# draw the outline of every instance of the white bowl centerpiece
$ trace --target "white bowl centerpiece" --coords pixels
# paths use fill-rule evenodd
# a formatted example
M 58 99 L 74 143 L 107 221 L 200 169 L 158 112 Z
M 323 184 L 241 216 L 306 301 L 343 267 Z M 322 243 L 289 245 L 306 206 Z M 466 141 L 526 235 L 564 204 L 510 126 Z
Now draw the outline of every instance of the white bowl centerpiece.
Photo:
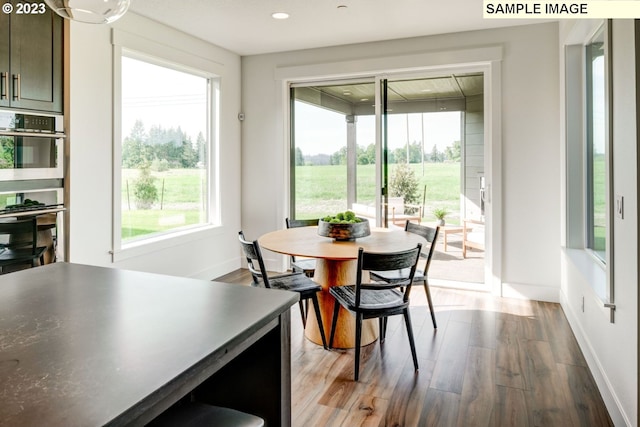
M 369 221 L 365 218 L 358 217 L 351 211 L 337 213 L 335 216 L 329 215 L 319 220 L 318 227 L 318 235 L 332 238 L 337 241 L 353 241 L 357 238 L 365 237 L 370 235 Z

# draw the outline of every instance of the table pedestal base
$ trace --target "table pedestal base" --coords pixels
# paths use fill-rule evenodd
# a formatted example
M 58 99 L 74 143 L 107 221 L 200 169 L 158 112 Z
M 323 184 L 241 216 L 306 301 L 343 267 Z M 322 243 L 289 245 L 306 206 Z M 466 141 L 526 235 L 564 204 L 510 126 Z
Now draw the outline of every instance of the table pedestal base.
M 321 314 L 328 345 L 330 335 L 335 298 L 329 293 L 330 286 L 351 285 L 356 283 L 357 260 L 343 260 L 317 259 L 316 268 L 313 280 L 322 285 L 322 291 L 318 293 L 318 297 Z M 340 306 L 333 346 L 335 348 L 355 348 L 355 316 Z M 322 345 L 321 339 L 313 305 L 309 303 L 309 310 L 305 332 L 307 338 L 317 344 Z M 378 323 L 375 318 L 363 321 L 362 334 L 362 345 L 370 344 L 378 338 Z

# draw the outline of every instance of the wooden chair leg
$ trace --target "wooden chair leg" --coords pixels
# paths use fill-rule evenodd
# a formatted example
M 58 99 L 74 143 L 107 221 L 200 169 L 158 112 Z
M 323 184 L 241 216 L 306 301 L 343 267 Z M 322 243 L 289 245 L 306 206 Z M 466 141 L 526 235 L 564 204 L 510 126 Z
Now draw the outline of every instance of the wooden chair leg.
M 325 333 L 321 317 L 319 305 L 317 297 L 315 294 L 311 297 L 314 308 L 319 329 L 321 335 L 323 346 L 325 350 L 327 349 L 327 345 L 326 340 Z M 308 309 L 307 312 L 308 314 Z
M 434 329 L 437 329 L 437 325 L 434 308 L 433 305 L 429 286 L 427 281 L 425 277 L 425 279 L 423 283 L 429 307 L 433 325 Z
M 333 343 L 337 321 L 340 306 L 338 302 L 334 300 L 334 309 L 333 313 L 331 330 L 329 344 L 329 348 L 333 348 Z
M 354 380 L 358 382 L 359 376 L 360 359 L 361 347 L 361 342 L 362 326 L 363 318 L 362 314 L 356 313 L 356 331 L 355 354 L 354 379 Z
M 301 315 L 302 322 L 303 324 L 303 328 L 306 328 L 306 321 L 307 313 L 305 312 L 305 308 L 304 304 L 302 300 L 301 299 L 298 303 Z
M 410 316 L 408 307 L 403 312 L 406 327 L 412 354 L 414 366 L 415 370 L 418 371 L 418 363 L 416 351 L 414 338 L 412 328 Z

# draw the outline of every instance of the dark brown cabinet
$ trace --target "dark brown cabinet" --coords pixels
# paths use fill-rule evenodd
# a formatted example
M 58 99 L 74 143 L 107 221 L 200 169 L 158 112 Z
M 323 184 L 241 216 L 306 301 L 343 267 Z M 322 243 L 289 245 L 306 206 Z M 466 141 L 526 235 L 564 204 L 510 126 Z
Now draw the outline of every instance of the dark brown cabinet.
M 20 7 L 24 2 L 12 1 L 13 11 L 9 14 L 2 13 L 0 17 L 0 107 L 6 107 L 53 112 L 62 112 L 63 106 L 63 60 L 63 27 L 62 18 L 47 8 L 37 13 L 29 13 Z

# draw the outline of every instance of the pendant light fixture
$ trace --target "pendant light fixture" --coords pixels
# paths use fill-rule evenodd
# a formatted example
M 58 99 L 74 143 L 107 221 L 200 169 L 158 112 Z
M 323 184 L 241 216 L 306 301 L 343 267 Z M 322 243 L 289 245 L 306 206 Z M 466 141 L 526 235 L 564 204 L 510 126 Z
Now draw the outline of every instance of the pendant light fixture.
M 66 19 L 87 23 L 98 24 L 105 24 L 113 22 L 125 14 L 128 9 L 130 4 L 130 0 L 45 0 L 46 4 L 56 13 Z

